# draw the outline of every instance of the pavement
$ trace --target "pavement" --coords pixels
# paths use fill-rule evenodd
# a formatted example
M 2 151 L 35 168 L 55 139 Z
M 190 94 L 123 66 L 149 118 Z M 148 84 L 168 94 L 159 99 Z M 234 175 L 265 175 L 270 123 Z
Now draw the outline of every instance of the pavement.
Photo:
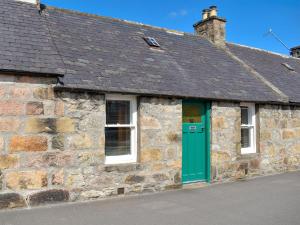
M 58 205 L 22 210 L 4 211 L 0 212 L 0 225 L 203 225 L 296 225 L 300 225 L 300 172 L 277 175 L 230 183 L 199 188 L 189 188 L 181 190 L 165 192 L 157 194 L 145 195 L 90 202 Z

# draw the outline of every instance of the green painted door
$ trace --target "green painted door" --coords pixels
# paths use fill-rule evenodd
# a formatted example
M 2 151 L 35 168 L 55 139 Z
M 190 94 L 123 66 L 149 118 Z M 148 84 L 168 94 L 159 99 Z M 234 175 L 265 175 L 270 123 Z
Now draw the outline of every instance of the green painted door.
M 187 183 L 201 181 L 208 181 L 209 171 L 209 151 L 207 142 L 208 126 L 207 118 L 206 117 L 208 108 L 208 104 L 200 101 L 192 100 L 184 100 L 183 103 L 183 125 L 182 123 L 183 139 L 182 172 L 182 179 L 183 183 Z

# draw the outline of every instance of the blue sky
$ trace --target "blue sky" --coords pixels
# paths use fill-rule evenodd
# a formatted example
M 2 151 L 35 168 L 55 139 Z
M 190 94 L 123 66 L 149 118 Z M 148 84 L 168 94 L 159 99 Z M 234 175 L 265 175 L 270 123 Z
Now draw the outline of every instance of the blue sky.
M 53 6 L 106 16 L 134 21 L 161 27 L 193 33 L 193 29 L 192 25 L 201 18 L 201 10 L 212 5 L 217 5 L 219 10 L 219 16 L 223 17 L 227 19 L 227 41 L 251 46 L 281 53 L 288 54 L 288 50 L 272 37 L 264 35 L 271 28 L 283 41 L 289 47 L 300 45 L 300 0 L 153 0 L 149 1 L 135 0 L 42 0 L 42 3 Z

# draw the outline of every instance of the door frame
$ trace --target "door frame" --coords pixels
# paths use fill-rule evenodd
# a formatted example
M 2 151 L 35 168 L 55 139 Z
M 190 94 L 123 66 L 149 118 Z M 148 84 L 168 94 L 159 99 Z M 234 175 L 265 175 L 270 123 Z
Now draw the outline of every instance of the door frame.
M 206 179 L 202 180 L 205 182 L 210 183 L 211 181 L 211 153 L 210 149 L 211 143 L 211 103 L 212 102 L 198 99 L 183 99 L 182 102 L 182 107 L 185 103 L 192 102 L 199 102 L 204 104 L 205 106 L 205 141 L 206 165 Z M 189 182 L 182 182 L 183 184 L 194 183 L 193 181 Z M 183 153 L 183 139 L 182 137 L 182 155 Z M 183 170 L 183 159 L 182 161 L 182 172 Z M 195 183 L 198 182 L 202 182 L 200 181 L 196 181 Z

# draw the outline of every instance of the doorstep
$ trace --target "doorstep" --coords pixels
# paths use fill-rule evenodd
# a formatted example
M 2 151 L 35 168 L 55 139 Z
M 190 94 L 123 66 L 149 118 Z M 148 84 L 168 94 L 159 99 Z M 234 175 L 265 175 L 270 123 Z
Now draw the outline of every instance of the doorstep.
M 186 189 L 189 190 L 201 188 L 209 186 L 209 183 L 205 182 L 194 182 L 196 183 L 191 183 L 183 184 L 183 185 L 182 189 Z

